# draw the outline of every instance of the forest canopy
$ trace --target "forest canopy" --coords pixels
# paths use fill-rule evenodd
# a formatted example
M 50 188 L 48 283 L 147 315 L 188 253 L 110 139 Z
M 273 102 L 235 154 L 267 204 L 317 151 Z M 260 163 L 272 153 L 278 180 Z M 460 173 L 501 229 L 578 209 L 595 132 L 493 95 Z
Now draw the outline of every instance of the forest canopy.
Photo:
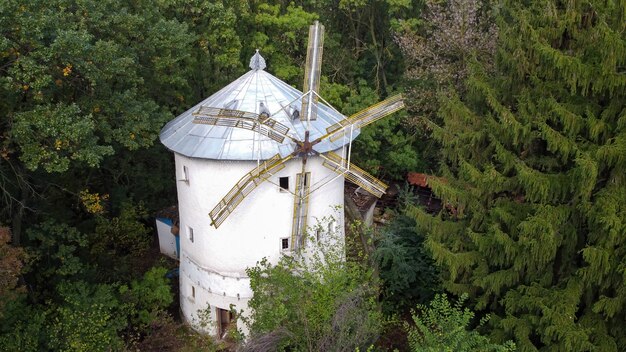
M 388 347 L 385 337 L 403 331 L 392 347 L 423 350 L 464 340 L 465 350 L 477 350 L 473 344 L 487 344 L 495 350 L 546 351 L 626 351 L 626 1 L 399 0 L 281 1 L 132 0 L 0 0 L 0 270 L 0 350 L 141 350 L 167 333 L 177 335 L 177 323 L 168 311 L 178 310 L 166 273 L 176 265 L 154 254 L 152 221 L 156 211 L 176 203 L 173 156 L 157 141 L 162 125 L 246 72 L 249 58 L 259 49 L 270 73 L 298 88 L 302 81 L 308 26 L 317 19 L 327 27 L 320 94 L 344 114 L 350 114 L 401 91 L 408 109 L 365 128 L 352 147 L 354 161 L 378 177 L 403 189 L 407 171 L 426 173 L 428 188 L 443 206 L 436 213 L 419 203 L 414 189 L 400 192 L 401 199 L 384 211 L 390 218 L 386 226 L 356 231 L 365 244 L 348 287 L 367 287 L 368 328 L 366 343 L 382 350 Z M 258 285 L 289 283 L 283 268 L 268 265 L 251 271 L 283 275 Z M 176 351 L 199 340 L 180 338 L 163 347 Z M 458 334 L 437 338 L 437 326 L 456 326 Z M 316 292 L 327 290 L 322 281 L 316 283 Z M 315 301 L 302 305 L 315 312 Z M 290 328 L 300 329 L 297 319 Z

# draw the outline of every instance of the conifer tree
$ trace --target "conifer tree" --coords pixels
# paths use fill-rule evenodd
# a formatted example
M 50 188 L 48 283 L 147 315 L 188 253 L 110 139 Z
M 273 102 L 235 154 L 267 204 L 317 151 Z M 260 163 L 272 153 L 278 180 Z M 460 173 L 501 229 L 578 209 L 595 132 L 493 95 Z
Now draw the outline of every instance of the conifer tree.
M 428 181 L 447 206 L 438 217 L 432 217 L 414 207 L 412 211 L 419 225 L 428 230 L 428 244 L 437 262 L 448 270 L 443 285 L 454 294 L 469 292 L 477 310 L 491 313 L 492 337 L 499 341 L 514 337 L 519 351 L 626 351 L 626 145 L 626 1 L 558 1 L 554 0 L 522 1 L 504 0 L 498 9 L 499 31 L 496 74 L 488 74 L 477 59 L 471 63 L 464 94 L 445 99 L 439 111 L 442 124 L 430 123 L 434 137 L 443 145 L 440 176 Z

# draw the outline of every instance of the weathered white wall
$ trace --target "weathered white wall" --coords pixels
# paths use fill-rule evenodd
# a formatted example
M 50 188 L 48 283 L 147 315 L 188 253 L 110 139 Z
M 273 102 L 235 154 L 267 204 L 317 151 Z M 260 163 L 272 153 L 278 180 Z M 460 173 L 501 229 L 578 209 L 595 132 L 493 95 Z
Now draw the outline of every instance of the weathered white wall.
M 288 175 L 290 191 L 295 192 L 296 174 L 301 172 L 301 159 L 293 159 L 287 162 L 287 166 L 269 179 L 276 184 L 265 182 L 258 186 L 236 209 L 218 229 L 211 226 L 208 214 L 238 180 L 257 165 L 256 161 L 224 161 L 189 158 L 175 153 L 176 173 L 180 222 L 180 242 L 181 252 L 180 261 L 181 309 L 186 319 L 197 327 L 197 311 L 211 306 L 211 319 L 215 322 L 215 306 L 227 310 L 232 303 L 239 309 L 245 309 L 252 292 L 249 287 L 249 280 L 246 276 L 245 269 L 254 265 L 264 257 L 275 263 L 281 256 L 280 238 L 291 237 L 294 195 L 280 190 L 277 179 Z M 322 158 L 312 156 L 307 163 L 307 171 L 311 173 L 311 191 L 325 181 L 335 180 L 310 195 L 308 225 L 315 225 L 317 219 L 333 215 L 337 222 L 337 228 L 343 231 L 343 211 L 336 212 L 335 207 L 343 205 L 343 191 L 344 179 L 322 165 Z M 183 166 L 188 169 L 188 181 L 183 181 Z M 193 228 L 194 238 L 193 244 L 189 238 L 189 228 Z M 191 286 L 195 286 L 195 298 L 191 298 Z M 215 333 L 214 326 L 205 331 Z
M 247 316 L 247 304 L 252 295 L 249 279 L 245 277 L 241 278 L 229 277 L 213 272 L 193 261 L 183 252 L 184 257 L 181 257 L 180 268 L 180 300 L 181 310 L 185 319 L 197 329 L 213 335 L 217 333 L 216 307 L 228 310 L 232 304 L 238 311 L 242 309 Z M 240 325 L 244 333 L 248 333 L 244 325 Z M 192 287 L 196 289 L 192 296 Z M 208 313 L 203 311 L 208 309 Z
M 174 259 L 178 259 L 176 248 L 176 236 L 172 232 L 172 225 L 168 224 L 157 218 L 156 221 L 156 225 L 160 248 L 160 252 Z

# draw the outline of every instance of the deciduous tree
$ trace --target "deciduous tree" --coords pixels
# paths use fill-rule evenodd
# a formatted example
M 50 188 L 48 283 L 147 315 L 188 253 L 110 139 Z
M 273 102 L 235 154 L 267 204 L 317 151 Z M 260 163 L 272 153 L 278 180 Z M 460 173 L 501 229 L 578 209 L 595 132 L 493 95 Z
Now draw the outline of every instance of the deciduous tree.
M 245 345 L 245 350 L 251 351 L 282 350 L 311 351 L 354 351 L 357 347 L 366 348 L 377 338 L 382 326 L 382 317 L 376 303 L 377 288 L 375 282 L 370 282 L 373 273 L 358 263 L 345 260 L 343 244 L 333 235 L 321 230 L 320 240 L 311 235 L 307 249 L 292 256 L 283 256 L 277 264 L 273 265 L 264 259 L 255 267 L 248 270 L 254 295 L 249 304 L 252 313 L 249 319 L 245 319 L 249 327 L 251 335 Z M 328 229 L 327 224 L 323 222 L 319 229 Z
M 402 21 L 396 39 L 404 55 L 407 69 L 405 76 L 407 83 L 407 104 L 413 117 L 409 121 L 411 125 L 424 127 L 424 119 L 435 120 L 440 106 L 439 100 L 454 91 L 462 93 L 464 89 L 463 83 L 468 73 L 468 59 L 474 57 L 480 59 L 488 69 L 492 67 L 496 47 L 497 31 L 489 1 L 477 0 L 452 0 L 448 1 L 427 1 L 418 25 L 413 21 Z
M 0 227 L 0 297 L 3 297 L 0 301 L 0 318 L 2 317 L 4 305 L 10 300 L 16 297 L 14 296 L 20 289 L 18 282 L 26 257 L 24 250 L 22 248 L 11 246 L 11 237 L 9 228 L 5 227 Z
M 412 352 L 436 352 L 440 351 L 469 352 L 498 352 L 515 351 L 515 345 L 512 341 L 508 341 L 501 345 L 493 343 L 485 336 L 481 335 L 478 330 L 488 321 L 488 316 L 482 319 L 476 328 L 471 329 L 472 321 L 475 315 L 469 308 L 463 308 L 463 304 L 467 299 L 467 295 L 463 295 L 456 303 L 451 304 L 446 294 L 439 294 L 427 305 L 418 305 L 417 310 L 412 313 L 412 324 L 406 323 L 404 327 L 407 331 L 409 344 Z

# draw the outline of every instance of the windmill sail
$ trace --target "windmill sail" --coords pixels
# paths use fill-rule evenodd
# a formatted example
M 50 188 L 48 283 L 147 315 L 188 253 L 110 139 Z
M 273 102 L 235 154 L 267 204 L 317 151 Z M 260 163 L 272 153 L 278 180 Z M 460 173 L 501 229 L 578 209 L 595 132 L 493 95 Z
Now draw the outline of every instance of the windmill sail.
M 398 94 L 369 107 L 353 115 L 334 124 L 327 128 L 327 134 L 319 139 L 323 139 L 329 137 L 332 142 L 344 136 L 344 128 L 354 125 L 355 128 L 361 128 L 378 120 L 388 115 L 401 109 L 405 106 L 403 100 L 402 95 Z
M 273 119 L 270 118 L 268 114 L 263 114 L 259 115 L 255 113 L 229 109 L 202 106 L 193 113 L 194 117 L 193 123 L 229 127 L 241 128 L 257 132 L 282 144 L 285 137 L 288 137 L 289 128 Z
M 320 82 L 324 35 L 324 26 L 320 24 L 317 20 L 314 25 L 310 26 L 308 42 L 303 91 L 306 95 L 302 99 L 302 110 L 300 117 L 300 121 L 316 120 L 317 116 L 317 105 L 318 97 L 316 94 L 319 90 Z
M 258 185 L 277 172 L 285 168 L 285 162 L 293 157 L 290 155 L 282 159 L 279 154 L 265 161 L 242 177 L 218 204 L 213 208 L 209 214 L 211 220 L 211 224 L 217 228 L 222 224 L 247 195 L 251 193 Z
M 351 182 L 359 186 L 373 195 L 379 198 L 383 195 L 388 187 L 387 185 L 370 174 L 350 163 L 350 164 L 338 154 L 331 152 L 324 154 L 318 154 L 326 160 L 323 163 L 324 166 L 341 175 L 343 175 Z
M 307 218 L 309 198 L 311 173 L 309 172 L 297 174 L 296 181 L 296 188 L 294 200 L 294 208 L 291 243 L 293 249 L 301 248 L 304 244 L 307 226 Z
M 382 118 L 404 107 L 404 103 L 401 95 L 396 95 L 346 118 L 326 128 L 326 134 L 309 143 L 311 124 L 307 124 L 304 142 L 288 134 L 289 128 L 270 117 L 269 111 L 260 103 L 259 113 L 234 110 L 235 104 L 219 108 L 202 106 L 194 112 L 194 123 L 240 128 L 255 131 L 280 143 L 286 138 L 295 142 L 293 153 L 282 159 L 278 153 L 244 176 L 209 213 L 212 225 L 218 228 L 243 200 L 248 195 L 261 183 L 277 172 L 285 168 L 286 161 L 295 157 L 302 157 L 302 171 L 297 176 L 294 203 L 291 244 L 292 248 L 301 248 L 305 242 L 310 191 L 311 173 L 305 170 L 307 156 L 319 155 L 324 159 L 323 165 L 374 195 L 381 198 L 388 186 L 373 176 L 349 162 L 336 153 L 316 151 L 313 146 L 328 138 L 333 142 L 345 135 L 348 127 L 361 128 Z M 317 119 L 318 112 L 317 108 L 318 104 L 324 36 L 324 27 L 316 21 L 309 29 L 305 74 L 301 109 L 291 112 L 292 118 L 304 121 L 312 121 Z M 251 69 L 258 71 L 263 69 L 264 63 L 258 52 L 251 62 Z

